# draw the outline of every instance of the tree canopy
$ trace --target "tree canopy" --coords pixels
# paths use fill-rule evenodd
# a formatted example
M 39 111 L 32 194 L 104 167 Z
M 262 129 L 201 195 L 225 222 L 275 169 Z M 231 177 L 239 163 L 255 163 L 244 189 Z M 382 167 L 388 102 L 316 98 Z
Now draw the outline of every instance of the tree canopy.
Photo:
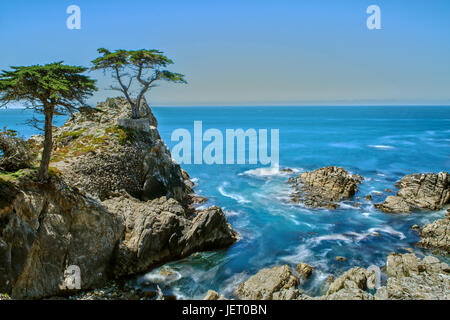
M 97 89 L 95 85 L 95 81 L 82 74 L 89 69 L 77 66 L 64 65 L 62 61 L 44 65 L 22 66 L 13 66 L 10 71 L 3 70 L 0 74 L 0 101 L 5 105 L 14 101 L 23 103 L 26 107 L 35 109 L 45 115 L 45 125 L 44 129 L 45 133 L 44 146 L 39 172 L 39 178 L 45 181 L 48 177 L 48 169 L 52 146 L 52 120 L 55 112 L 62 114 L 66 112 L 73 113 L 78 107 L 86 105 L 83 100 L 94 93 Z
M 174 63 L 161 52 L 157 50 L 147 50 L 145 49 L 132 51 L 128 50 L 117 50 L 113 52 L 101 47 L 98 51 L 101 56 L 92 61 L 93 65 L 92 70 L 100 70 L 112 72 L 113 78 L 117 81 L 119 86 L 113 86 L 110 88 L 122 92 L 132 108 L 132 118 L 139 118 L 139 112 L 142 100 L 145 94 L 152 88 L 156 86 L 156 82 L 162 80 L 177 83 L 186 83 L 183 74 L 175 73 L 165 69 L 165 68 Z M 132 91 L 133 79 L 138 85 L 138 89 L 135 98 L 131 97 Z

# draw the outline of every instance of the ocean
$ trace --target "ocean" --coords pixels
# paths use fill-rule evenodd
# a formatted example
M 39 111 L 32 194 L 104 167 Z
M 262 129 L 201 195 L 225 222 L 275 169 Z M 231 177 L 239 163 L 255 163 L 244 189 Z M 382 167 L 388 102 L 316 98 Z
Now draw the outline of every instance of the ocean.
M 419 239 L 417 232 L 410 228 L 415 224 L 422 225 L 444 216 L 444 211 L 389 215 L 376 210 L 373 205 L 396 192 L 395 183 L 405 175 L 418 172 L 450 171 L 450 107 L 433 107 L 407 106 L 355 107 L 154 107 L 153 110 L 159 122 L 160 134 L 170 149 L 178 142 L 171 142 L 172 131 L 179 128 L 193 129 L 194 120 L 202 120 L 204 130 L 215 128 L 223 132 L 227 129 L 279 129 L 280 167 L 293 169 L 296 173 L 331 165 L 340 166 L 365 178 L 354 201 L 343 201 L 337 210 L 311 209 L 289 203 L 288 175 L 278 170 L 255 165 L 181 165 L 197 183 L 196 192 L 210 200 L 204 206 L 215 205 L 222 207 L 230 223 L 240 236 L 240 240 L 228 249 L 191 255 L 187 258 L 164 265 L 136 278 L 135 286 L 150 287 L 157 283 L 164 291 L 172 293 L 181 299 L 202 298 L 210 288 L 231 297 L 236 286 L 261 269 L 282 264 L 295 265 L 303 261 L 314 267 L 313 277 L 302 285 L 305 293 L 313 295 L 322 294 L 327 276 L 338 276 L 353 266 L 367 267 L 371 265 L 384 266 L 390 252 L 407 252 L 411 247 L 419 255 L 428 253 L 414 246 Z M 0 110 L 0 126 L 18 130 L 25 137 L 38 133 L 34 128 L 25 125 L 26 119 L 31 117 L 31 110 Z M 373 201 L 366 200 L 365 195 L 372 193 Z M 336 256 L 346 257 L 345 261 L 336 261 Z M 56 122 L 61 125 L 65 118 L 59 117 Z M 358 201 L 360 206 L 353 206 Z

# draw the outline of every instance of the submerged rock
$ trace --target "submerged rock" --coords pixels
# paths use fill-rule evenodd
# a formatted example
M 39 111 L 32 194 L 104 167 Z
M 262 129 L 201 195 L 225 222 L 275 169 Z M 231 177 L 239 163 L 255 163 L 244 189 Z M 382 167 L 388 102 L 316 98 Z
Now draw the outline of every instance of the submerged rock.
M 396 196 L 390 196 L 386 198 L 385 202 L 374 205 L 379 209 L 387 213 L 409 213 L 415 210 L 440 210 L 446 205 L 450 203 L 450 175 L 446 172 L 442 172 L 438 173 L 418 174 L 406 175 L 396 185 L 399 189 Z
M 346 199 L 352 198 L 358 190 L 358 184 L 360 184 L 363 179 L 360 175 L 350 175 L 345 169 L 331 166 L 329 167 L 321 168 L 311 172 L 302 173 L 297 177 L 289 179 L 289 183 L 293 186 L 295 191 L 291 197 L 294 202 L 301 202 L 309 207 L 316 208 L 321 207 L 334 209 L 339 206 L 336 202 Z

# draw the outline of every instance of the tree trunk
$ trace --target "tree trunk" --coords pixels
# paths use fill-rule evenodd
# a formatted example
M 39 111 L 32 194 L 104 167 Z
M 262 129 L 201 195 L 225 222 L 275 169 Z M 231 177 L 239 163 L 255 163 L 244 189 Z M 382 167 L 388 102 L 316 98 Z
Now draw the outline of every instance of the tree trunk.
M 140 108 L 142 99 L 147 91 L 148 91 L 150 84 L 146 84 L 139 94 L 136 100 L 136 106 L 137 112 L 140 118 Z
M 139 119 L 140 115 L 139 114 L 139 107 L 138 105 L 133 103 L 132 105 L 131 103 L 132 113 L 132 119 Z
M 44 107 L 45 117 L 45 128 L 44 145 L 43 149 L 42 156 L 38 173 L 38 180 L 42 181 L 46 181 L 49 177 L 49 173 L 48 173 L 51 154 L 53 146 L 52 127 L 52 122 L 54 110 L 54 106 Z

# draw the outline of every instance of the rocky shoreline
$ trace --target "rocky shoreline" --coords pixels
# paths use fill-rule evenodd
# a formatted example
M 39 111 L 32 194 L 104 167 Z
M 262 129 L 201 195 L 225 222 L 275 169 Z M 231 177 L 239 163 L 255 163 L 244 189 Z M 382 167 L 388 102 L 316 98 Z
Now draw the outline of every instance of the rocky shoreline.
M 0 202 L 0 292 L 5 293 L 15 299 L 35 299 L 67 294 L 70 290 L 65 273 L 69 266 L 80 267 L 81 291 L 102 287 L 111 281 L 146 271 L 158 265 L 185 257 L 195 252 L 223 248 L 237 242 L 237 234 L 231 227 L 221 209 L 215 206 L 201 210 L 194 209 L 194 202 L 203 200 L 194 195 L 189 177 L 172 159 L 170 153 L 158 134 L 156 120 L 145 103 L 141 116 L 148 124 L 148 130 L 144 131 L 117 125 L 121 119 L 130 117 L 129 105 L 122 98 L 114 98 L 84 112 L 77 113 L 55 132 L 55 143 L 51 165 L 51 180 L 44 184 L 34 181 L 34 170 L 28 169 L 0 180 L 0 191 L 3 196 Z M 42 137 L 37 136 L 29 139 L 39 146 Z
M 399 254 L 393 253 L 387 257 L 385 276 L 388 278 L 383 286 L 377 285 L 377 276 L 376 271 L 358 267 L 352 268 L 327 285 L 326 293 L 321 296 L 311 296 L 304 294 L 298 286 L 302 274 L 298 272 L 293 272 L 288 265 L 278 266 L 271 268 L 263 269 L 238 286 L 235 291 L 236 298 L 244 300 L 418 300 L 450 300 L 450 268 L 447 263 L 441 263 L 436 257 L 427 256 L 422 259 L 413 254 Z M 214 295 L 209 294 L 209 300 Z
M 26 169 L 0 180 L 0 295 L 0 299 L 48 299 L 103 300 L 115 299 L 134 300 L 175 299 L 173 295 L 162 293 L 159 287 L 152 285 L 150 289 L 137 288 L 125 280 L 131 276 L 146 272 L 152 268 L 187 256 L 196 252 L 225 248 L 237 241 L 238 236 L 227 220 L 221 208 L 214 206 L 198 210 L 196 204 L 206 203 L 207 199 L 193 193 L 194 185 L 189 176 L 172 158 L 157 129 L 157 122 L 149 107 L 144 103 L 138 123 L 130 119 L 129 105 L 123 98 L 114 98 L 100 104 L 95 108 L 76 113 L 63 127 L 55 129 L 55 143 L 51 165 L 51 180 L 44 184 L 34 181 L 34 169 Z M 303 293 L 302 287 L 314 273 L 314 268 L 302 261 L 294 268 L 284 265 L 263 269 L 236 287 L 232 298 L 260 300 L 342 300 L 409 299 L 450 299 L 450 268 L 435 256 L 417 257 L 414 253 L 402 254 L 391 253 L 382 272 L 383 284 L 378 287 L 376 271 L 358 267 L 351 268 L 337 278 L 327 280 L 324 295 L 312 296 Z M 343 168 L 330 166 L 290 177 L 288 183 L 291 187 L 291 201 L 309 208 L 335 210 L 345 201 L 357 206 L 360 198 L 357 194 L 364 178 L 358 174 L 352 174 Z M 410 174 L 404 177 L 396 184 L 398 191 L 395 196 L 389 195 L 382 203 L 373 203 L 374 207 L 387 214 L 406 214 L 414 212 L 444 210 L 450 203 L 450 176 L 447 172 Z M 439 255 L 448 255 L 450 251 L 450 208 L 444 217 L 422 227 L 416 226 L 421 239 L 416 245 Z M 74 265 L 80 267 L 82 288 L 75 290 L 69 289 L 65 273 L 67 268 Z M 210 290 L 204 299 L 211 300 L 226 299 L 219 293 Z M 42 142 L 42 137 L 34 136 L 29 141 L 38 147 Z M 294 175 L 294 170 L 284 169 L 290 175 Z M 373 202 L 369 194 L 365 200 Z
M 300 261 L 293 272 L 287 264 L 263 269 L 235 288 L 234 298 L 246 300 L 395 300 L 410 299 L 433 300 L 450 300 L 450 267 L 435 256 L 425 256 L 422 260 L 413 253 L 401 254 L 392 253 L 387 258 L 386 265 L 377 269 L 385 271 L 378 275 L 373 269 L 354 267 L 335 279 L 329 279 L 325 284 L 327 289 L 323 296 L 310 296 L 303 293 L 302 287 L 314 271 L 312 267 Z M 337 209 L 340 201 L 353 198 L 358 191 L 358 185 L 365 179 L 359 175 L 350 175 L 345 169 L 336 167 L 326 167 L 309 172 L 305 172 L 296 177 L 289 178 L 288 183 L 292 188 L 291 201 L 312 208 Z M 450 204 L 450 186 L 448 173 L 413 174 L 406 176 L 395 186 L 399 189 L 396 196 L 388 196 L 384 202 L 374 205 L 381 211 L 387 213 L 408 213 L 421 210 L 440 210 Z M 437 254 L 447 256 L 450 252 L 450 209 L 447 209 L 445 217 L 421 227 L 416 226 L 422 239 L 417 243 L 418 247 L 434 250 Z M 220 293 L 210 291 L 205 299 L 210 300 L 219 299 Z M 382 286 L 376 284 L 382 277 L 386 278 Z M 285 169 L 289 174 L 293 174 L 293 170 Z M 372 201 L 369 195 L 365 200 Z

